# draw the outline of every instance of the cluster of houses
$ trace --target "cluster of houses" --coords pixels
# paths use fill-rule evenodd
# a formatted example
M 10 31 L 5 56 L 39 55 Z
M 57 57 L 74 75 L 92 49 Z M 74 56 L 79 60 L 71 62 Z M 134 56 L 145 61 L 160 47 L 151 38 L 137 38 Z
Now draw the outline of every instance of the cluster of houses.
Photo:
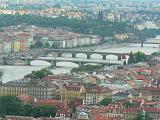
M 105 120 L 127 120 L 135 118 L 140 113 L 146 112 L 145 113 L 150 115 L 154 120 L 159 120 L 160 116 L 160 93 L 160 86 L 159 71 L 160 65 L 158 64 L 151 67 L 145 66 L 141 66 L 137 65 L 127 66 L 123 68 L 115 67 L 96 70 L 92 73 L 75 73 L 60 75 L 50 75 L 38 80 L 25 78 L 22 80 L 13 81 L 0 85 L 0 94 L 3 95 L 7 94 L 19 96 L 24 103 L 42 104 L 46 104 L 55 105 L 63 103 L 62 108 L 56 107 L 60 109 L 56 116 L 59 119 L 67 119 L 74 118 L 77 120 L 87 120 L 91 119 L 98 120 L 98 119 Z M 107 98 L 113 101 L 107 106 L 102 106 L 99 104 L 102 100 Z M 76 112 L 71 113 L 69 108 L 76 108 Z M 126 104 L 133 104 L 133 106 L 126 107 Z
M 20 15 L 32 15 L 46 17 L 57 18 L 55 17 L 64 16 L 69 18 L 82 19 L 85 15 L 86 14 L 79 11 L 73 10 L 71 9 L 73 8 L 64 9 L 66 8 L 46 8 L 48 9 L 36 10 L 18 10 L 4 9 L 0 9 L 0 14 L 4 14 L 13 15 L 17 14 Z
M 46 45 L 46 44 L 48 45 L 47 47 L 58 48 L 70 48 L 79 46 L 90 45 L 99 44 L 101 39 L 99 36 L 87 35 L 80 34 L 67 31 L 66 31 L 61 28 L 54 28 L 56 29 L 50 28 L 42 28 L 34 26 L 28 26 L 24 24 L 22 24 L 22 25 L 6 27 L 2 28 L 1 32 L 0 33 L 0 53 L 7 53 L 16 52 L 14 53 L 22 52 L 26 52 L 30 50 L 31 46 L 37 44 L 37 46 L 39 45 L 38 42 L 42 43 L 40 47 L 46 47 Z

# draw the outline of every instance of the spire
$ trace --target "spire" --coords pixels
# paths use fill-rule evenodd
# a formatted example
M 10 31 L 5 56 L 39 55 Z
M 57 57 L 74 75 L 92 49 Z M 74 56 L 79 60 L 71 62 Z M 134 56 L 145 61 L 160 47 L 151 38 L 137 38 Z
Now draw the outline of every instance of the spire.
M 0 71 L 0 84 L 4 83 L 2 81 L 3 71 Z
M 86 91 L 83 85 L 82 85 L 80 89 L 80 94 L 84 94 Z
M 98 14 L 98 19 L 99 21 L 103 21 L 103 11 L 101 9 Z

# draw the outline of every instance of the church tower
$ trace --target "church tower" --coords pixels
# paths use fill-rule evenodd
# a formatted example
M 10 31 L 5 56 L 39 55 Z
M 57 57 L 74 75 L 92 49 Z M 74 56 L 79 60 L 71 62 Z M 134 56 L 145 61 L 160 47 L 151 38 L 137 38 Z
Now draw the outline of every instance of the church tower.
M 98 19 L 99 21 L 103 21 L 103 11 L 101 9 L 98 14 Z

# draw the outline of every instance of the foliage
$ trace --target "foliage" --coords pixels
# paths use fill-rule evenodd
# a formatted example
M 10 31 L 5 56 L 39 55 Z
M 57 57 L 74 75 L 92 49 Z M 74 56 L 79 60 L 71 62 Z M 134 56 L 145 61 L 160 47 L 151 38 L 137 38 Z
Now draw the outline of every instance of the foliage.
M 112 104 L 112 99 L 110 98 L 103 98 L 105 99 L 101 100 L 99 104 L 104 106 L 108 106 L 111 102 Z
M 49 48 L 50 46 L 50 44 L 49 43 L 45 43 L 45 48 Z
M 21 107 L 21 101 L 15 96 L 1 96 L 0 99 L 0 108 L 1 114 L 6 115 L 19 115 L 19 111 Z
M 145 114 L 141 112 L 140 112 L 134 120 L 154 120 L 152 119 L 154 118 L 150 117 L 149 113 L 145 113 Z
M 143 34 L 144 39 L 149 38 L 154 38 L 158 35 L 160 35 L 160 29 L 145 29 L 141 31 Z
M 127 29 L 127 24 L 124 22 L 115 22 L 105 21 L 89 20 L 91 21 L 84 20 L 70 19 L 66 17 L 61 17 L 63 16 L 56 18 L 52 18 L 44 17 L 29 15 L 17 15 L 19 14 L 13 15 L 7 15 L 1 14 L 0 17 L 0 27 L 11 26 L 17 25 L 19 24 L 26 23 L 30 25 L 34 25 L 42 27 L 54 27 L 52 28 L 59 27 L 70 27 L 73 32 L 81 33 L 86 34 L 91 34 L 98 35 L 103 37 L 108 36 L 113 36 L 115 32 L 116 33 L 122 33 L 126 32 L 125 29 L 126 27 Z
M 141 52 L 137 51 L 139 52 L 134 53 L 133 55 L 132 51 L 129 56 L 128 63 L 128 64 L 132 64 L 140 62 L 146 62 L 147 60 L 147 58 L 145 54 Z
M 99 69 L 103 68 L 103 65 L 83 65 L 85 66 L 81 66 L 78 68 L 74 68 L 70 71 L 73 72 L 93 72 L 97 69 Z
M 159 57 L 160 56 L 160 52 L 155 52 L 150 55 L 154 56 L 158 56 Z
M 0 117 L 5 118 L 5 115 L 18 115 L 22 116 L 39 117 L 51 117 L 49 116 L 55 117 L 57 110 L 55 106 L 47 105 L 42 105 L 34 107 L 31 107 L 33 106 L 28 104 L 24 105 L 22 104 L 18 97 L 14 96 L 1 96 L 0 99 Z
M 33 116 L 33 109 L 31 105 L 27 104 L 28 105 L 24 105 L 21 107 L 21 111 L 20 112 L 22 116 Z
M 42 42 L 38 40 L 39 41 L 36 41 L 34 46 L 36 47 L 34 48 L 43 48 L 43 46 L 44 46 Z
M 43 79 L 41 78 L 45 77 L 49 75 L 52 75 L 53 73 L 47 69 L 41 69 L 43 70 L 36 71 L 32 71 L 32 73 L 25 76 L 25 78 L 30 78 L 39 79 Z
M 42 117 L 40 116 L 47 117 L 51 117 L 49 116 L 55 117 L 56 113 L 57 112 L 56 107 L 49 105 L 43 105 L 35 107 L 33 111 L 34 111 L 33 114 L 34 112 L 34 117 Z
M 135 105 L 135 103 L 128 102 L 124 104 L 125 108 L 128 108 L 136 106 Z

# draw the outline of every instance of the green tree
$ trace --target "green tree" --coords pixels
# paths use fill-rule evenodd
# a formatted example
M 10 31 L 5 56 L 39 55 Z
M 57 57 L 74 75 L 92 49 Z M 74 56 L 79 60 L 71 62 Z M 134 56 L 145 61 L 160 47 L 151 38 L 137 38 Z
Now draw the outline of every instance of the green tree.
M 60 17 L 55 18 L 43 17 L 31 15 L 17 15 L 19 14 L 13 15 L 6 15 L 0 14 L 0 27 L 12 26 L 20 24 L 25 23 L 32 25 L 34 25 L 42 27 L 54 27 L 52 28 L 59 27 L 69 27 L 73 32 L 85 34 L 92 34 L 101 36 L 103 38 L 106 36 L 114 36 L 114 33 L 122 33 L 126 32 L 125 30 L 127 27 L 128 26 L 127 23 L 123 22 L 113 22 L 105 21 L 89 20 L 91 21 L 86 20 L 68 19 L 70 18 L 60 16 Z M 34 40 L 39 40 L 40 36 L 36 36 L 35 35 Z
M 83 65 L 78 68 L 74 68 L 70 71 L 73 72 L 89 72 L 89 73 L 93 72 L 98 69 L 102 69 L 103 67 L 103 65 Z
M 145 54 L 141 52 L 137 51 L 139 52 L 134 53 L 133 55 L 132 51 L 129 56 L 128 63 L 128 64 L 132 64 L 140 62 L 146 62 L 147 60 L 147 58 Z
M 110 98 L 103 98 L 105 99 L 101 100 L 99 104 L 104 106 L 108 106 L 111 102 L 112 104 L 112 99 Z
M 146 57 L 144 53 L 137 51 L 139 52 L 135 53 L 136 61 L 136 63 L 141 62 L 145 62 L 146 61 Z
M 33 109 L 31 105 L 27 104 L 28 105 L 24 105 L 21 107 L 21 111 L 20 112 L 22 116 L 33 116 Z
M 53 73 L 47 69 L 41 69 L 43 70 L 36 71 L 32 71 L 32 73 L 25 76 L 23 77 L 28 78 L 39 79 L 43 79 L 41 78 L 45 77 L 49 75 L 52 75 Z
M 160 56 L 160 52 L 155 52 L 150 55 L 154 56 L 158 56 L 159 57 Z
M 35 49 L 35 45 L 30 45 L 30 49 Z
M 148 114 L 150 113 L 147 113 L 143 111 L 144 112 L 140 112 L 134 120 L 153 120 L 153 118 Z
M 133 53 L 131 52 L 129 55 L 128 64 L 131 64 L 136 62 L 135 58 Z
M 45 48 L 49 48 L 50 47 L 49 43 L 45 43 Z
M 35 47 L 38 48 L 43 48 L 43 43 L 40 41 L 36 41 L 35 43 Z
M 135 105 L 135 103 L 128 102 L 124 104 L 125 108 L 128 108 L 136 106 Z
M 0 110 L 2 115 L 18 115 L 20 112 L 21 105 L 21 101 L 15 96 L 1 96 L 0 99 Z
M 56 107 L 49 105 L 40 105 L 42 106 L 37 106 L 33 108 L 34 112 L 33 113 L 34 117 L 42 117 L 40 116 L 47 117 L 51 117 L 49 116 L 54 117 L 55 117 L 57 111 Z
M 34 78 L 39 78 L 40 79 L 49 75 L 52 75 L 53 73 L 46 69 L 43 69 L 39 71 L 36 71 L 34 75 L 36 77 Z

